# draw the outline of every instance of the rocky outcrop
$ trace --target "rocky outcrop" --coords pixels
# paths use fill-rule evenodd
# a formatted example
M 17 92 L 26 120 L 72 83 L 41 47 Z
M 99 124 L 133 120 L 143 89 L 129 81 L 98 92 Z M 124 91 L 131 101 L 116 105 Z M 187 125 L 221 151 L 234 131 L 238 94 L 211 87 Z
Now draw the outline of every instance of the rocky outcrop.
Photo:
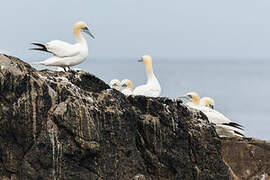
M 189 109 L 179 100 L 174 100 L 166 98 L 149 98 L 141 96 L 131 96 L 127 97 L 115 90 L 109 89 L 108 85 L 96 77 L 83 71 L 56 72 L 48 70 L 39 71 L 33 68 L 28 64 L 16 58 L 0 54 L 0 179 L 118 179 L 221 179 L 235 179 L 237 174 L 229 159 L 223 158 L 222 153 L 229 158 L 222 146 L 226 146 L 226 140 L 221 141 L 203 113 Z M 232 171 L 227 165 L 231 166 Z
M 232 168 L 236 176 L 240 179 L 254 179 L 270 180 L 270 143 L 265 141 L 249 138 L 240 139 L 230 138 L 222 138 L 222 154 L 226 163 Z

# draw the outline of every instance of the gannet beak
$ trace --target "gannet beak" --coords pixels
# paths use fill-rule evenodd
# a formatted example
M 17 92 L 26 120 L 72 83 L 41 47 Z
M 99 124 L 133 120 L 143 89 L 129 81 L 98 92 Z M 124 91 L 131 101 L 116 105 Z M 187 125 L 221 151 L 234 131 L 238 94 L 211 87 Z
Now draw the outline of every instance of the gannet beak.
M 87 27 L 83 27 L 85 28 L 82 28 L 82 31 L 89 35 L 94 39 L 95 39 L 95 38 L 88 28 Z
M 143 60 L 141 59 L 139 59 L 138 62 L 143 62 Z
M 178 97 L 180 99 L 185 99 L 190 100 L 190 99 L 187 95 L 183 95 Z

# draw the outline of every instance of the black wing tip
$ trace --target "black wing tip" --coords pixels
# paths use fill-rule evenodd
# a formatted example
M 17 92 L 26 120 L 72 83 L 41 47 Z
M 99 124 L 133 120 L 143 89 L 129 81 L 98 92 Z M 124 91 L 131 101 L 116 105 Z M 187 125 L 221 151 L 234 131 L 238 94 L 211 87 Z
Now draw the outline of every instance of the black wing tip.
M 45 49 L 41 48 L 29 48 L 29 50 L 36 50 L 49 52 Z
M 236 126 L 243 127 L 245 127 L 239 124 L 234 122 L 230 122 L 230 124 L 234 124 Z
M 36 50 L 43 51 L 51 53 L 53 52 L 48 51 L 45 45 L 40 43 L 30 43 L 33 45 L 39 46 L 39 48 L 31 48 L 28 50 Z
M 243 126 L 237 123 L 231 122 L 229 123 L 223 123 L 223 125 L 231 126 L 232 127 L 237 128 L 241 130 L 243 130 Z
M 243 137 L 245 137 L 244 134 L 241 133 L 237 131 L 234 131 L 234 133 L 235 133 L 242 136 Z
M 38 46 L 42 47 L 45 47 L 45 45 L 40 43 L 36 43 L 34 42 L 30 44 Z
M 39 46 L 41 48 L 47 50 L 46 46 L 40 43 L 30 43 L 33 45 Z

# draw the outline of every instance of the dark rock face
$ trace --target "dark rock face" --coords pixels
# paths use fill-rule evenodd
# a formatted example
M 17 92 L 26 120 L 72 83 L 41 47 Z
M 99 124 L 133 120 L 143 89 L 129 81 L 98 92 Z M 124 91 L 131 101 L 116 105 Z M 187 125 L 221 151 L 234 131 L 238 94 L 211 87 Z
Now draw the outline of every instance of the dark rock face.
M 227 138 L 223 138 L 222 141 L 223 149 L 222 147 L 222 152 L 224 159 L 227 163 L 233 170 L 239 179 L 251 179 L 258 180 L 256 179 L 269 180 L 270 178 L 270 143 L 265 141 L 249 138 L 241 139 Z
M 232 179 L 229 169 L 222 158 L 221 151 L 222 145 L 213 127 L 208 123 L 207 119 L 203 113 L 188 109 L 181 101 L 177 101 L 166 98 L 148 98 L 140 96 L 133 96 L 127 97 L 115 90 L 110 89 L 103 81 L 88 73 L 82 71 L 60 72 L 55 72 L 48 70 L 38 71 L 20 60 L 9 56 L 0 55 L 0 178 L 7 179 L 135 179 Z

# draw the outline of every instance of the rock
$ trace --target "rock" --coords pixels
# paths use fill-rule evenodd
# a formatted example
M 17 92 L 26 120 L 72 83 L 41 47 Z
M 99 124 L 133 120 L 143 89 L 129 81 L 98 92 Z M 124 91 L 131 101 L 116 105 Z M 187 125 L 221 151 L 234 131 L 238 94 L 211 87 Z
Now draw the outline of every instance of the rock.
M 149 98 L 141 96 L 125 96 L 117 90 L 109 89 L 108 85 L 96 77 L 84 71 L 59 72 L 47 70 L 38 71 L 26 63 L 16 58 L 0 54 L 0 62 L 1 68 L 0 75 L 0 179 L 108 179 L 222 179 L 233 179 L 237 173 L 229 160 L 225 159 L 231 170 L 222 159 L 222 144 L 213 127 L 209 123 L 206 116 L 201 112 L 189 109 L 179 100 L 174 100 L 166 98 Z
M 251 138 L 237 139 L 239 138 L 222 138 L 222 152 L 224 159 L 234 172 L 236 176 L 240 179 L 262 179 L 267 180 L 265 179 L 270 179 L 270 143 L 265 141 L 260 140 Z

